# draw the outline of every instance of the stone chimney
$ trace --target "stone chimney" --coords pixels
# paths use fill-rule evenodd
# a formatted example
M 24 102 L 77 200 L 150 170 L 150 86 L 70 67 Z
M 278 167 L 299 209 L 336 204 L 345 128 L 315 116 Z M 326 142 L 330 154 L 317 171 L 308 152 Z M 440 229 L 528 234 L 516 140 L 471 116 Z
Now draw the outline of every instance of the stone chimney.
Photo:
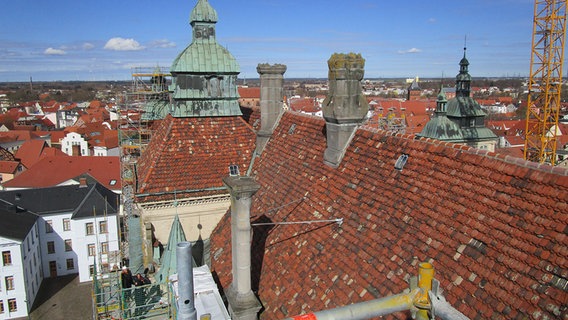
M 226 292 L 231 318 L 237 320 L 256 320 L 258 312 L 261 308 L 261 304 L 251 289 L 251 235 L 250 212 L 252 200 L 252 196 L 259 190 L 260 186 L 252 177 L 242 176 L 231 176 L 223 178 L 223 182 L 229 190 L 231 195 L 231 234 L 232 256 L 232 272 L 233 280 Z
M 366 99 L 362 93 L 361 81 L 364 74 L 364 65 L 365 61 L 360 54 L 348 53 L 350 54 L 342 54 L 334 53 L 328 61 L 329 73 L 329 93 L 323 104 L 323 115 L 326 121 L 327 147 L 324 154 L 324 163 L 335 168 L 339 166 L 346 150 L 356 130 L 366 117 L 369 109 Z
M 274 130 L 283 111 L 283 75 L 287 68 L 285 65 L 279 64 L 269 65 L 271 64 L 258 64 L 257 71 L 260 76 L 260 84 L 261 88 L 260 92 L 261 120 L 261 128 L 257 135 L 257 145 L 256 152 L 261 154 L 266 144 L 270 138 Z

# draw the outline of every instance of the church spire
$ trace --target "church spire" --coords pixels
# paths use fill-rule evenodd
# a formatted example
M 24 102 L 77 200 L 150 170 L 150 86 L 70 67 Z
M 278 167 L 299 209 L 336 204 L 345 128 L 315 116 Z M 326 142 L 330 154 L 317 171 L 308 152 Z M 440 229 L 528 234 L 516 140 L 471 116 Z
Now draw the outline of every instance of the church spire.
M 444 115 L 446 114 L 446 110 L 447 98 L 446 99 L 445 91 L 442 84 L 441 83 L 439 93 L 437 97 L 436 106 L 436 111 L 435 109 L 436 116 L 440 115 Z
M 464 46 L 464 55 L 459 64 L 460 65 L 460 69 L 459 73 L 456 77 L 456 97 L 469 97 L 471 88 L 471 77 L 468 72 L 469 62 L 466 57 L 466 52 L 467 48 Z
M 207 0 L 198 0 L 197 4 L 192 11 L 190 15 L 190 24 L 193 30 L 193 41 L 208 41 L 210 40 L 215 41 L 215 25 L 218 20 L 217 11 L 211 6 Z

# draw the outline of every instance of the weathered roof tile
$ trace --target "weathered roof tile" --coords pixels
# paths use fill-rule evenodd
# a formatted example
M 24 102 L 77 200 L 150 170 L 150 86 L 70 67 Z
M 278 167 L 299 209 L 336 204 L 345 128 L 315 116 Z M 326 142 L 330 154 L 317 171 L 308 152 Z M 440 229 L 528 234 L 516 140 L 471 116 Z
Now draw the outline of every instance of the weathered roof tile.
M 344 218 L 343 224 L 274 226 L 264 233 L 265 242 L 253 241 L 253 274 L 260 298 L 266 309 L 260 318 L 273 319 L 340 306 L 400 292 L 408 287 L 406 280 L 415 273 L 417 261 L 432 261 L 448 301 L 472 319 L 498 317 L 512 319 L 537 313 L 553 319 L 565 303 L 566 291 L 550 288 L 555 276 L 565 279 L 568 261 L 566 204 L 568 189 L 567 170 L 554 170 L 456 145 L 403 135 L 391 135 L 384 132 L 358 129 L 339 167 L 335 170 L 322 164 L 325 146 L 324 120 L 286 112 L 252 171 L 261 188 L 253 199 L 252 218 L 276 222 Z M 231 281 L 230 216 L 226 215 L 212 236 L 212 265 L 224 287 Z M 401 152 L 410 155 L 406 166 L 400 171 L 394 169 L 394 164 Z M 294 134 L 288 134 L 291 124 L 297 125 Z M 408 314 L 400 313 L 395 318 L 406 318 Z M 250 120 L 258 110 L 252 110 Z M 255 235 L 262 231 L 254 227 Z

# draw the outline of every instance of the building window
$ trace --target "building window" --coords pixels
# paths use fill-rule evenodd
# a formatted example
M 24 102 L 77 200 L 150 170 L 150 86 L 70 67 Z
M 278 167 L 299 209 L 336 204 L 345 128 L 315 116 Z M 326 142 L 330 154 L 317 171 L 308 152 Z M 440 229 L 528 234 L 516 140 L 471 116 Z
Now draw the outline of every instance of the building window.
M 70 219 L 63 219 L 63 230 L 65 231 L 69 231 L 71 230 Z
M 65 251 L 72 251 L 72 240 L 70 239 L 66 239 L 65 242 Z
M 48 241 L 47 244 L 47 250 L 48 254 L 52 254 L 55 253 L 55 246 L 54 241 Z
M 104 233 L 108 233 L 107 222 L 108 221 L 100 221 L 99 224 L 99 230 L 101 234 Z
M 4 313 L 4 307 L 3 300 L 0 300 L 0 314 Z
M 53 231 L 52 220 L 47 220 L 45 223 L 45 227 L 46 233 L 52 233 Z
M 95 272 L 95 268 L 94 265 L 89 265 L 89 273 L 91 277 L 93 276 Z
M 101 245 L 101 253 L 105 254 L 109 252 L 108 251 L 109 247 L 108 242 L 102 242 Z
M 10 251 L 4 251 L 2 252 L 3 260 L 3 265 L 6 266 L 10 265 L 12 264 L 11 253 Z
M 74 260 L 71 258 L 66 260 L 67 270 L 73 270 L 74 268 Z
M 6 277 L 5 278 L 5 282 L 6 290 L 14 290 L 14 277 L 12 276 L 8 276 Z
M 86 223 L 86 235 L 93 235 L 94 233 L 94 226 L 92 222 L 88 222 L 90 223 Z
M 16 299 L 8 299 L 9 311 L 12 312 L 16 312 L 17 310 L 17 306 Z
M 88 256 L 95 256 L 96 254 L 95 244 L 88 244 Z

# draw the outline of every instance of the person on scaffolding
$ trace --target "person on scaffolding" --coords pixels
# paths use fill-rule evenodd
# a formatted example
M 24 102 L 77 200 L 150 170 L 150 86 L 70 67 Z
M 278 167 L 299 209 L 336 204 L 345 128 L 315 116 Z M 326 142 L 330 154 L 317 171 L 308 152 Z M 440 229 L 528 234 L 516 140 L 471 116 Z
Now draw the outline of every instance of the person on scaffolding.
M 146 277 L 143 276 L 139 273 L 138 272 L 134 278 L 133 277 L 133 282 L 136 287 L 135 291 L 135 295 L 134 299 L 135 299 L 136 308 L 135 315 L 138 316 L 143 314 L 143 309 L 146 303 L 145 302 L 146 297 L 144 285 L 149 284 L 150 284 L 150 280 Z
M 121 274 L 121 278 L 122 290 L 123 288 L 125 295 L 124 293 L 125 300 L 130 298 L 131 293 L 131 289 L 133 282 L 133 277 L 131 272 L 129 268 L 123 265 Z
M 128 302 L 131 298 L 131 293 L 133 282 L 133 277 L 131 272 L 128 267 L 124 266 L 122 268 L 121 275 L 121 279 L 123 304 L 123 308 L 125 311 L 126 312 L 125 317 L 130 314 L 130 311 L 126 311 L 129 307 L 128 306 Z

